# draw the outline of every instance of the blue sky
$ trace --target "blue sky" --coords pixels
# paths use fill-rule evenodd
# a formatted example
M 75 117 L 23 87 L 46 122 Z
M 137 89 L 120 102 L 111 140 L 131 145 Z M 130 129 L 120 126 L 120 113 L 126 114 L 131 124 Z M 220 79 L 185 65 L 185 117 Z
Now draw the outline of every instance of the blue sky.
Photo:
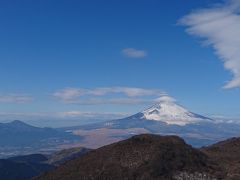
M 238 7 L 237 1 L 217 1 L 209 0 L 193 1 L 172 0 L 168 1 L 146 0 L 100 1 L 96 0 L 82 1 L 50 0 L 35 1 L 31 0 L 17 1 L 10 0 L 0 2 L 0 96 L 0 112 L 2 121 L 15 118 L 19 119 L 30 118 L 40 119 L 47 118 L 68 118 L 73 116 L 78 119 L 85 118 L 111 118 L 137 112 L 152 103 L 154 99 L 163 94 L 167 94 L 192 111 L 206 115 L 222 115 L 228 117 L 240 117 L 239 109 L 240 105 L 239 74 L 239 59 L 234 57 L 233 49 L 239 50 L 239 38 L 232 43 L 233 38 L 226 35 L 214 33 L 214 29 L 205 29 L 198 24 L 203 21 L 200 17 L 210 17 L 212 12 L 219 12 L 219 8 L 225 8 L 230 11 L 230 5 L 234 7 L 229 16 L 238 22 Z M 220 46 L 226 41 L 231 45 L 231 49 Z M 231 27 L 228 33 L 232 34 Z M 219 27 L 224 27 L 224 22 Z M 216 2 L 222 4 L 216 6 Z M 240 27 L 232 27 L 237 30 Z

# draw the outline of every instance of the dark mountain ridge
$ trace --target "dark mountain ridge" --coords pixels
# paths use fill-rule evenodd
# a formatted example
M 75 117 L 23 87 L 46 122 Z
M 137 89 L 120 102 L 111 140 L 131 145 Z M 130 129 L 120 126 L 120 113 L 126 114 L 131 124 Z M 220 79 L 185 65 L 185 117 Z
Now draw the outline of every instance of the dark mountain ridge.
M 240 138 L 233 138 L 205 147 L 198 149 L 193 148 L 185 143 L 184 140 L 176 136 L 161 136 L 157 135 L 143 134 L 131 138 L 127 140 L 122 141 L 91 151 L 84 148 L 74 148 L 54 153 L 50 155 L 34 154 L 25 156 L 21 156 L 0 160 L 0 176 L 6 180 L 27 180 L 34 176 L 51 170 L 48 172 L 34 179 L 46 180 L 51 179 L 51 180 L 94 179 L 161 179 L 168 180 L 172 179 L 199 180 L 221 180 L 240 180 Z
M 186 178 L 190 177 L 206 179 L 218 179 L 225 176 L 225 175 L 221 168 L 204 153 L 188 145 L 180 138 L 176 136 L 164 136 L 144 134 L 132 137 L 132 138 L 91 151 L 83 156 L 68 162 L 60 166 L 56 169 L 39 177 L 34 178 L 40 180 L 55 180 L 102 179 L 165 179 L 165 180 Z

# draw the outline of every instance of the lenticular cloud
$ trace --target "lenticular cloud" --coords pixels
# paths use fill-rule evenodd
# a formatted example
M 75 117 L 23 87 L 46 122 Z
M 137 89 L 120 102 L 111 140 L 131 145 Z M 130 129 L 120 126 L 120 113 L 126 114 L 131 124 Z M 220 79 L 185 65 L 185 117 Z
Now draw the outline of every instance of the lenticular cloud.
M 216 5 L 210 8 L 194 11 L 190 14 L 180 19 L 180 24 L 187 26 L 187 31 L 189 34 L 198 36 L 205 39 L 206 43 L 210 45 L 215 49 L 216 53 L 223 62 L 225 69 L 229 70 L 232 74 L 233 78 L 225 84 L 224 88 L 233 88 L 240 87 L 240 13 L 239 15 L 240 9 L 240 0 L 231 0 L 222 5 Z

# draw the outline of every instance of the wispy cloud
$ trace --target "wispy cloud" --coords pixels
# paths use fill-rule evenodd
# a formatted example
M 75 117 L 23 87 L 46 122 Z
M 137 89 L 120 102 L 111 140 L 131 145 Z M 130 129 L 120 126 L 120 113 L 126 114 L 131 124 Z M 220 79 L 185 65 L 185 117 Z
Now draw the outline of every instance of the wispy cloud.
M 64 112 L 61 112 L 57 113 L 58 117 L 67 118 L 97 118 L 105 119 L 118 118 L 125 117 L 129 115 L 128 113 L 114 112 L 90 112 L 74 111 L 68 111 Z
M 33 99 L 34 98 L 28 95 L 20 94 L 0 94 L 0 103 L 24 103 L 31 102 Z
M 73 111 L 53 112 L 7 112 L 0 112 L 0 121 L 6 121 L 19 119 L 20 120 L 39 120 L 37 121 L 46 120 L 54 120 L 65 119 L 63 120 L 77 119 L 81 120 L 82 119 L 96 119 L 94 118 L 101 119 L 112 119 L 125 117 L 129 115 L 128 113 L 120 112 L 94 112 L 88 111 L 90 112 L 75 110 L 71 110 Z
M 86 89 L 78 88 L 66 88 L 61 90 L 60 90 L 54 93 L 53 92 L 53 96 L 59 99 L 59 100 L 66 101 L 66 102 L 75 100 L 75 99 L 80 97 L 84 95 L 86 95 L 87 91 Z
M 153 102 L 153 101 L 149 99 L 133 98 L 90 98 L 85 100 L 77 99 L 69 101 L 63 101 L 66 103 L 76 104 L 83 105 L 101 105 L 105 104 L 105 105 L 109 104 L 122 105 L 132 105 L 145 104 Z
M 59 100 L 64 102 L 67 103 L 72 103 L 86 105 L 107 104 L 143 104 L 148 103 L 151 101 L 143 97 L 157 96 L 157 97 L 164 93 L 162 91 L 158 89 L 147 89 L 131 87 L 104 87 L 102 88 L 87 89 L 83 88 L 66 88 L 53 93 L 53 96 Z M 111 96 L 109 97 L 104 97 L 106 96 Z
M 216 53 L 223 62 L 226 69 L 231 71 L 233 75 L 233 79 L 225 84 L 224 88 L 231 88 L 240 87 L 240 13 L 240 0 L 229 0 L 222 4 L 218 4 L 213 6 L 209 8 L 197 10 L 184 17 L 180 20 L 180 24 L 188 26 L 187 31 L 190 34 L 198 36 L 205 39 L 205 43 L 212 46 L 215 50 Z
M 122 50 L 122 52 L 125 56 L 133 58 L 143 58 L 147 56 L 147 52 L 145 50 L 141 50 L 133 48 L 126 48 Z

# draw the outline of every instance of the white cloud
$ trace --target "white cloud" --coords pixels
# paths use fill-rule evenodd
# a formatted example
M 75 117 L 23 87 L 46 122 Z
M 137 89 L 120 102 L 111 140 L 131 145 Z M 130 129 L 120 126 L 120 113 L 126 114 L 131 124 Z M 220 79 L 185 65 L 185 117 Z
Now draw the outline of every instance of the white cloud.
M 53 93 L 53 96 L 59 100 L 64 102 L 67 103 L 71 103 L 85 105 L 107 104 L 143 104 L 148 103 L 151 101 L 147 99 L 144 97 L 159 96 L 163 93 L 161 90 L 157 89 L 147 89 L 131 87 L 104 87 L 102 88 L 87 89 L 83 88 L 66 88 Z
M 69 101 L 74 100 L 74 99 L 86 94 L 86 90 L 85 89 L 75 88 L 65 88 L 65 89 L 58 91 L 53 94 L 53 96 L 60 99 L 64 101 Z
M 219 5 L 215 5 L 209 8 L 197 10 L 184 17 L 180 20 L 180 24 L 188 26 L 187 31 L 190 34 L 198 36 L 205 39 L 205 43 L 212 46 L 219 57 L 224 63 L 224 67 L 228 70 L 230 70 L 234 77 L 230 81 L 225 84 L 224 88 L 233 88 L 240 87 L 240 13 L 240 0 L 228 0 L 223 4 Z
M 116 104 L 114 105 L 121 104 L 135 105 L 140 104 L 146 104 L 152 102 L 152 100 L 143 99 L 137 98 L 89 98 L 91 99 L 84 100 L 78 99 L 74 101 L 70 101 L 66 102 L 65 100 L 66 103 L 70 103 L 82 105 L 93 105 L 110 104 Z
M 32 97 L 27 95 L 21 94 L 3 94 L 5 95 L 0 95 L 0 103 L 26 103 L 32 101 L 33 99 Z
M 103 119 L 105 118 L 107 119 L 114 118 L 118 117 L 117 118 L 125 117 L 129 115 L 128 113 L 124 113 L 118 112 L 119 113 L 111 112 L 90 112 L 74 111 L 67 111 L 65 112 L 61 112 L 57 113 L 57 116 L 63 118 L 99 118 Z
M 133 48 L 126 48 L 122 50 L 122 52 L 125 56 L 133 58 L 143 58 L 147 56 L 147 52 L 145 50 L 141 50 Z
M 162 92 L 162 91 L 155 89 L 147 89 L 131 87 L 107 87 L 103 88 L 98 88 L 91 90 L 90 89 L 90 94 L 95 95 L 104 95 L 110 93 L 122 93 L 128 96 L 129 97 L 145 96 L 158 94 Z
M 55 112 L 0 112 L 0 121 L 9 121 L 18 119 L 21 120 L 28 120 L 26 121 L 32 120 L 36 120 L 41 122 L 43 120 L 56 120 L 65 119 L 63 120 L 77 119 L 81 120 L 82 119 L 108 119 L 112 119 L 126 117 L 130 114 L 122 112 L 87 112 L 76 110 L 71 110 L 73 111 Z
M 157 102 L 177 102 L 175 101 L 177 100 L 172 97 L 166 94 L 167 95 L 163 95 L 156 99 L 154 100 Z

